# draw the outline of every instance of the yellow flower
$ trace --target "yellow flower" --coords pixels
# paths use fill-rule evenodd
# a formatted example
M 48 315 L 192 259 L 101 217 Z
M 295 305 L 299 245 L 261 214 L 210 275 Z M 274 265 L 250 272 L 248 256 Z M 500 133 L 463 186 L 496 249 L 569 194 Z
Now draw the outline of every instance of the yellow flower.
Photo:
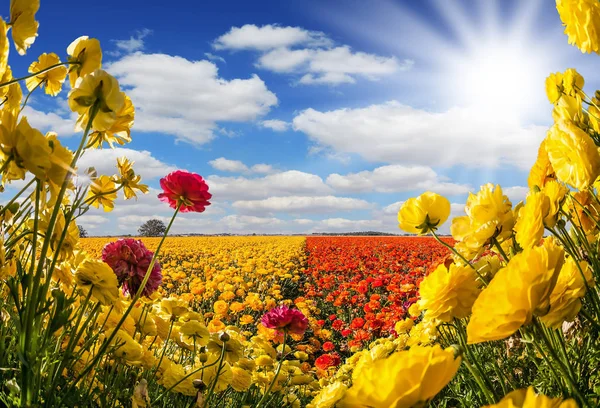
M 570 121 L 559 121 L 550 130 L 546 138 L 546 147 L 550 161 L 558 179 L 575 188 L 581 190 L 585 189 L 594 182 L 600 173 L 600 157 L 597 148 L 589 135 Z
M 420 294 L 419 307 L 424 310 L 426 318 L 437 320 L 444 322 L 450 322 L 455 318 L 465 318 L 470 314 L 472 306 L 480 291 L 475 272 L 470 266 L 451 264 L 449 269 L 442 263 L 433 272 L 423 279 L 420 285 Z
M 124 103 L 121 109 L 116 112 L 116 119 L 108 129 L 101 131 L 96 130 L 90 134 L 87 147 L 101 148 L 104 142 L 108 143 L 112 149 L 115 143 L 122 145 L 131 142 L 130 132 L 134 122 L 135 108 L 130 98 L 122 92 L 124 99 Z
M 518 218 L 515 224 L 515 239 L 523 249 L 528 248 L 538 245 L 543 237 L 544 229 L 544 220 L 550 210 L 550 199 L 541 191 L 531 191 L 528 195 L 524 206 L 520 209 Z
M 252 375 L 247 371 L 239 367 L 231 367 L 232 374 L 232 378 L 231 385 L 233 389 L 239 392 L 242 392 L 248 389 L 252 384 Z
M 90 185 L 90 189 L 88 195 L 89 204 L 97 209 L 101 204 L 103 207 L 105 212 L 109 212 L 113 210 L 115 201 L 117 197 L 116 188 L 115 184 L 109 176 L 103 175 L 98 178 L 94 179 Z
M 375 361 L 361 370 L 361 374 L 354 382 L 338 405 L 339 407 L 408 408 L 423 404 L 440 392 L 456 374 L 461 361 L 460 357 L 455 359 L 454 350 L 450 348 L 444 350 L 438 345 L 431 347 L 425 347 L 415 346 L 408 350 L 394 353 L 388 358 Z
M 553 169 L 548 156 L 545 145 L 545 141 L 542 141 L 539 147 L 536 161 L 532 167 L 529 174 L 528 181 L 528 185 L 531 190 L 536 186 L 540 188 L 544 187 L 547 182 L 551 180 L 555 179 L 554 169 Z
M 563 400 L 562 398 L 551 398 L 540 394 L 536 394 L 532 386 L 527 389 L 516 390 L 506 395 L 499 403 L 482 407 L 485 408 L 579 408 L 574 399 Z
M 470 192 L 465 208 L 466 216 L 457 217 L 453 219 L 450 230 L 453 237 L 457 242 L 455 249 L 468 259 L 472 259 L 482 251 L 483 247 L 490 244 L 492 238 L 496 238 L 500 243 L 511 236 L 514 222 L 514 216 L 512 210 L 512 204 L 506 195 L 504 195 L 500 186 L 488 183 L 475 195 Z
M 243 347 L 241 343 L 232 335 L 228 333 L 229 337 L 228 341 L 223 342 L 222 337 L 223 333 L 215 333 L 211 335 L 210 343 L 209 341 L 208 345 L 208 349 L 212 354 L 218 355 L 222 350 L 224 345 L 225 349 L 225 360 L 231 363 L 236 363 L 243 355 Z
M 5 21 L 0 17 L 0 78 L 3 78 L 2 82 L 6 82 L 4 80 L 5 71 L 6 73 L 8 66 L 9 44 L 8 39 L 6 34 L 7 32 L 7 27 Z M 1 92 L 5 90 L 0 90 Z
M 254 317 L 246 314 L 246 315 L 241 316 L 240 320 L 239 321 L 241 325 L 248 325 L 253 323 L 254 321 Z
M 408 332 L 414 325 L 414 321 L 410 318 L 404 318 L 406 319 L 397 322 L 394 327 L 396 334 L 403 334 Z
M 545 83 L 546 93 L 549 100 L 552 104 L 556 103 L 561 97 L 564 90 L 563 85 L 563 74 L 559 72 L 555 73 L 551 73 L 546 79 Z
M 594 52 L 599 53 L 600 49 L 600 5 L 597 0 L 556 0 L 556 6 L 559 14 L 562 21 L 565 26 L 565 33 L 568 36 L 569 44 L 575 45 L 584 53 L 589 53 Z
M 160 306 L 163 312 L 169 315 L 174 317 L 178 317 L 188 312 L 188 304 L 180 299 L 174 298 L 168 298 L 161 300 Z
M 333 408 L 343 397 L 345 393 L 348 388 L 344 383 L 340 382 L 335 382 L 323 388 L 319 392 L 307 407 L 308 408 Z
M 222 315 L 226 315 L 229 309 L 228 305 L 225 301 L 219 300 L 213 304 L 213 309 L 216 314 Z
M 128 363 L 140 363 L 143 356 L 143 351 L 142 346 L 133 339 L 128 333 L 123 330 L 119 330 L 113 339 L 112 342 L 113 345 L 117 346 L 113 353 L 117 358 L 124 360 Z
M 564 249 L 556 244 L 553 238 L 546 238 L 542 246 L 526 249 L 512 258 L 506 267 L 498 272 L 489 284 L 481 293 L 473 305 L 472 314 L 467 330 L 469 344 L 503 339 L 513 334 L 522 326 L 530 322 L 534 314 L 541 316 L 547 313 L 550 306 L 550 296 L 555 286 L 559 272 L 564 260 Z
M 111 128 L 117 120 L 117 114 L 122 108 L 125 102 L 124 93 L 120 91 L 118 81 L 112 76 L 103 70 L 99 69 L 79 79 L 69 94 L 68 103 L 71 110 L 79 114 L 77 122 L 76 130 L 84 130 L 88 124 L 92 108 L 96 105 L 97 111 L 92 122 L 92 129 L 96 131 L 105 131 Z
M 590 287 L 594 287 L 594 282 L 589 265 L 584 261 L 580 261 L 578 265 L 573 259 L 568 257 L 560 271 L 557 282 L 550 296 L 550 311 L 540 319 L 547 327 L 556 328 L 560 328 L 565 321 L 573 321 L 581 308 L 581 298 L 585 296 L 586 290 L 586 284 Z
M 75 275 L 75 280 L 78 286 L 86 291 L 91 291 L 91 296 L 95 298 L 101 303 L 105 305 L 113 304 L 118 298 L 119 294 L 117 277 L 109 265 L 101 261 L 88 259 L 82 262 L 77 269 Z
M 544 225 L 548 227 L 553 228 L 557 221 L 558 213 L 560 209 L 569 190 L 566 186 L 554 180 L 547 182 L 543 189 L 543 193 L 548 197 L 550 206 L 547 214 L 544 219 Z
M 571 222 L 576 226 L 582 229 L 588 235 L 593 233 L 597 228 L 596 221 L 600 220 L 600 206 L 589 191 L 580 191 L 569 196 L 565 203 L 565 208 L 569 211 L 571 218 Z
M 563 77 L 563 87 L 566 94 L 570 96 L 574 96 L 581 95 L 583 87 L 585 82 L 583 77 L 573 68 L 569 68 L 564 72 Z
M 34 42 L 37 35 L 39 24 L 35 19 L 35 15 L 39 8 L 40 4 L 39 0 L 11 0 L 10 9 L 10 23 L 12 31 L 12 36 L 15 47 L 20 55 L 24 55 L 26 51 Z
M 207 346 L 210 339 L 210 334 L 207 328 L 202 324 L 200 322 L 191 320 L 183 324 L 180 329 L 180 332 L 183 336 L 183 338 L 186 343 L 193 344 L 195 343 L 198 346 Z
M 117 167 L 121 176 L 117 178 L 116 177 L 115 182 L 122 185 L 125 197 L 125 199 L 137 198 L 136 191 L 134 190 L 138 190 L 145 195 L 149 190 L 147 185 L 140 183 L 141 179 L 141 175 L 136 175 L 132 167 L 134 162 L 130 161 L 125 157 L 117 158 Z
M 502 267 L 500 257 L 493 255 L 487 255 L 480 257 L 476 262 L 472 263 L 480 276 L 492 278 L 500 269 Z
M 47 95 L 56 96 L 61 91 L 63 82 L 65 81 L 67 73 L 67 68 L 64 66 L 59 66 L 43 73 L 27 79 L 26 82 L 26 87 L 30 92 L 39 86 L 43 88 L 45 86 L 45 91 Z M 43 70 L 49 67 L 60 63 L 59 57 L 54 53 L 47 54 L 43 52 L 38 59 L 31 64 L 28 71 L 32 74 Z
M 70 83 L 71 87 L 74 87 L 77 79 L 93 72 L 101 67 L 102 59 L 102 53 L 99 41 L 93 38 L 91 39 L 86 36 L 82 36 L 73 41 L 67 48 L 67 52 L 69 56 L 68 61 L 73 65 L 70 65 L 69 74 Z
M 421 235 L 436 229 L 447 220 L 451 210 L 450 203 L 447 199 L 437 194 L 430 192 L 426 192 L 416 198 L 411 198 L 406 201 L 399 210 L 398 217 L 399 227 L 403 230 L 410 233 L 417 233 Z

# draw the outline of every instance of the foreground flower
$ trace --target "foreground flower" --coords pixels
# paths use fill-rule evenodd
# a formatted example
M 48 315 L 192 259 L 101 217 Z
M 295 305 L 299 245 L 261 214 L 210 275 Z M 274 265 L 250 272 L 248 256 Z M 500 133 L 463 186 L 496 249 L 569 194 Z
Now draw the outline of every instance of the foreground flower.
M 554 125 L 550 130 L 545 140 L 545 145 L 551 165 L 554 170 L 558 179 L 575 188 L 580 190 L 584 190 L 594 182 L 600 173 L 600 157 L 597 148 L 589 135 L 570 121 L 566 120 L 561 120 Z
M 470 344 L 503 339 L 513 334 L 522 326 L 530 322 L 534 314 L 542 316 L 549 312 L 551 295 L 557 281 L 559 272 L 564 260 L 564 251 L 562 247 L 558 246 L 553 238 L 546 238 L 542 246 L 526 249 L 512 258 L 506 267 L 498 272 L 489 284 L 478 297 L 473 306 L 471 319 L 467 327 L 468 340 Z
M 489 405 L 483 408 L 578 408 L 577 403 L 572 399 L 564 400 L 561 398 L 551 398 L 540 394 L 536 394 L 532 386 L 527 389 L 516 390 L 508 394 L 498 403 L 493 405 Z
M 543 236 L 544 230 L 544 220 L 550 211 L 550 201 L 547 195 L 540 191 L 531 191 L 527 196 L 525 205 L 520 209 L 516 223 L 514 228 L 516 233 L 514 237 L 522 248 L 530 248 L 539 244 Z
M 90 188 L 88 192 L 88 200 L 90 205 L 98 209 L 101 204 L 105 212 L 111 212 L 114 208 L 114 202 L 117 198 L 116 187 L 114 181 L 109 176 L 103 175 L 98 178 L 94 179 L 90 185 Z
M 299 335 L 303 335 L 308 327 L 308 320 L 300 310 L 296 309 L 292 309 L 284 305 L 282 305 L 272 309 L 264 315 L 261 320 L 262 325 L 268 328 L 293 334 Z
M 111 305 L 118 299 L 118 284 L 116 275 L 110 267 L 104 262 L 96 260 L 84 260 L 75 272 L 75 280 L 78 286 L 87 292 L 91 291 L 91 295 L 101 303 L 105 305 Z
M 39 86 L 45 89 L 46 94 L 53 96 L 58 95 L 62 89 L 62 85 L 66 78 L 67 72 L 67 68 L 64 66 L 59 66 L 43 73 L 27 79 L 26 82 L 26 87 L 30 92 Z M 29 70 L 30 73 L 35 73 L 60 63 L 59 57 L 54 53 L 47 54 L 42 53 L 39 58 L 30 65 Z
M 332 408 L 341 400 L 345 393 L 348 388 L 344 383 L 340 382 L 335 382 L 321 389 L 321 390 L 315 397 L 307 407 L 310 408 Z
M 39 22 L 35 20 L 35 15 L 40 7 L 40 0 L 12 0 L 10 6 L 10 22 L 12 30 L 12 35 L 15 47 L 20 55 L 24 55 L 26 51 L 34 42 L 38 32 Z
M 426 192 L 416 198 L 410 198 L 403 204 L 398 213 L 399 228 L 410 233 L 417 233 L 421 235 L 436 229 L 447 220 L 451 209 L 450 202 L 445 198 L 435 193 L 430 192 Z
M 450 322 L 455 318 L 465 318 L 470 314 L 472 306 L 480 291 L 476 276 L 474 269 L 469 266 L 460 266 L 452 263 L 448 269 L 443 263 L 439 265 L 436 270 L 426 277 L 420 284 L 420 294 L 419 307 L 426 312 L 426 317 L 439 320 L 445 322 Z
M 600 52 L 600 3 L 596 0 L 556 0 L 556 6 L 559 14 L 562 21 L 565 26 L 565 32 L 568 36 L 569 44 L 576 45 L 583 53 Z
M 180 212 L 204 212 L 206 207 L 210 205 L 209 199 L 213 197 L 208 191 L 208 185 L 200 175 L 181 170 L 176 170 L 160 180 L 160 184 L 163 192 L 158 195 L 160 201 L 168 203 L 171 208 L 177 208 L 180 204 Z
M 414 346 L 408 350 L 394 353 L 390 357 L 372 362 L 361 370 L 361 374 L 354 382 L 338 405 L 340 407 L 369 407 L 378 408 L 401 407 L 414 407 L 423 405 L 441 391 L 455 375 L 461 363 L 461 359 L 454 356 L 454 348 L 443 349 L 438 345 L 431 347 Z
M 96 39 L 85 36 L 82 36 L 73 41 L 68 47 L 67 51 L 71 65 L 69 70 L 70 86 L 74 87 L 77 79 L 93 72 L 101 67 L 102 57 L 102 53 L 99 41 Z
M 146 248 L 142 241 L 129 238 L 125 239 L 120 239 L 105 246 L 102 251 L 102 258 L 113 270 L 117 277 L 119 282 L 123 287 L 123 292 L 128 293 L 132 296 L 136 294 L 142 282 L 152 260 L 153 253 Z M 149 296 L 156 291 L 162 282 L 161 265 L 156 261 L 150 273 L 150 276 L 142 293 L 145 296 Z

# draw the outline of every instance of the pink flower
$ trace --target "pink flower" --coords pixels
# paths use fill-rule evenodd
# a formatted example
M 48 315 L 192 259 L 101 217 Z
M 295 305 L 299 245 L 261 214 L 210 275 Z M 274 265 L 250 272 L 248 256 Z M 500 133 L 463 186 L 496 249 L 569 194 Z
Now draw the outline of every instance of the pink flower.
M 163 192 L 158 195 L 159 201 L 168 202 L 171 208 L 176 208 L 181 201 L 180 212 L 204 212 L 206 206 L 210 205 L 209 200 L 212 196 L 208 191 L 208 186 L 205 181 L 200 175 L 180 170 L 176 170 L 160 180 L 160 184 Z
M 308 320 L 299 309 L 292 309 L 284 305 L 282 305 L 272 309 L 264 315 L 261 320 L 262 325 L 269 328 L 294 334 L 303 335 L 308 327 Z
M 123 285 L 123 292 L 135 295 L 140 287 L 152 259 L 153 253 L 147 249 L 141 241 L 129 238 L 127 239 L 120 239 L 114 242 L 106 244 L 102 252 L 102 260 L 110 266 L 117 276 L 119 283 Z M 156 291 L 162 282 L 161 267 L 157 260 L 150 272 L 150 276 L 143 291 L 143 296 L 149 296 Z

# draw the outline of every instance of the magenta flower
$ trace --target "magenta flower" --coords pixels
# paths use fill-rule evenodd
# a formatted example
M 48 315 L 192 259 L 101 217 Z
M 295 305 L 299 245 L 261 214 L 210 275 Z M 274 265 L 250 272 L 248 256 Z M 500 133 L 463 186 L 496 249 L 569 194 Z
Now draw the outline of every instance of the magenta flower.
M 119 284 L 123 286 L 123 292 L 135 295 L 140 287 L 151 261 L 153 256 L 153 252 L 149 251 L 141 241 L 129 238 L 125 239 L 120 239 L 114 242 L 106 244 L 102 251 L 102 260 L 110 266 L 117 276 Z M 161 265 L 156 261 L 150 273 L 150 276 L 143 291 L 143 296 L 149 296 L 156 291 L 162 282 Z
M 268 328 L 293 334 L 303 335 L 308 327 L 308 320 L 299 309 L 292 309 L 284 305 L 281 305 L 272 309 L 264 315 L 261 320 L 262 325 Z
M 209 199 L 213 197 L 208 191 L 208 185 L 200 175 L 180 170 L 176 170 L 160 180 L 160 184 L 163 192 L 158 195 L 159 201 L 167 202 L 171 208 L 176 208 L 181 201 L 180 212 L 204 212 L 206 206 L 210 205 Z

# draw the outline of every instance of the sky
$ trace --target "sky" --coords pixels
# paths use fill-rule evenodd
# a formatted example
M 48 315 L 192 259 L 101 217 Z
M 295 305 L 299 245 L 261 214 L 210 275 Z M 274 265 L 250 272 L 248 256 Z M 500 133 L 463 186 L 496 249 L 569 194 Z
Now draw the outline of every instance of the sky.
M 55 52 L 65 59 L 67 45 L 82 34 L 99 39 L 103 49 L 103 68 L 116 77 L 137 108 L 131 143 L 122 148 L 88 151 L 80 161 L 79 169 L 94 166 L 99 174 L 115 174 L 117 157 L 126 156 L 135 161 L 134 167 L 151 189 L 149 194 L 127 202 L 121 196 L 113 212 L 93 209 L 78 221 L 92 235 L 136 234 L 138 227 L 151 217 L 169 221 L 173 210 L 157 199 L 160 178 L 177 168 L 199 173 L 206 179 L 214 199 L 204 213 L 180 215 L 173 226 L 173 233 L 310 233 L 372 230 L 399 233 L 396 216 L 402 202 L 427 190 L 446 196 L 452 204 L 452 216 L 462 215 L 468 192 L 476 192 L 483 183 L 500 183 L 514 205 L 527 195 L 526 177 L 551 121 L 551 109 L 544 92 L 544 78 L 550 73 L 573 67 L 585 76 L 590 94 L 600 86 L 592 81 L 599 67 L 596 55 L 584 55 L 568 44 L 553 2 L 545 0 L 395 0 L 266 1 L 222 0 L 217 2 L 144 0 L 88 2 L 58 0 L 41 4 L 39 36 L 24 58 L 11 51 L 10 62 L 17 77 L 43 52 Z M 33 125 L 44 131 L 56 131 L 63 142 L 75 150 L 81 134 L 74 131 L 74 118 L 66 104 L 69 82 L 54 100 L 35 93 L 25 111 Z

